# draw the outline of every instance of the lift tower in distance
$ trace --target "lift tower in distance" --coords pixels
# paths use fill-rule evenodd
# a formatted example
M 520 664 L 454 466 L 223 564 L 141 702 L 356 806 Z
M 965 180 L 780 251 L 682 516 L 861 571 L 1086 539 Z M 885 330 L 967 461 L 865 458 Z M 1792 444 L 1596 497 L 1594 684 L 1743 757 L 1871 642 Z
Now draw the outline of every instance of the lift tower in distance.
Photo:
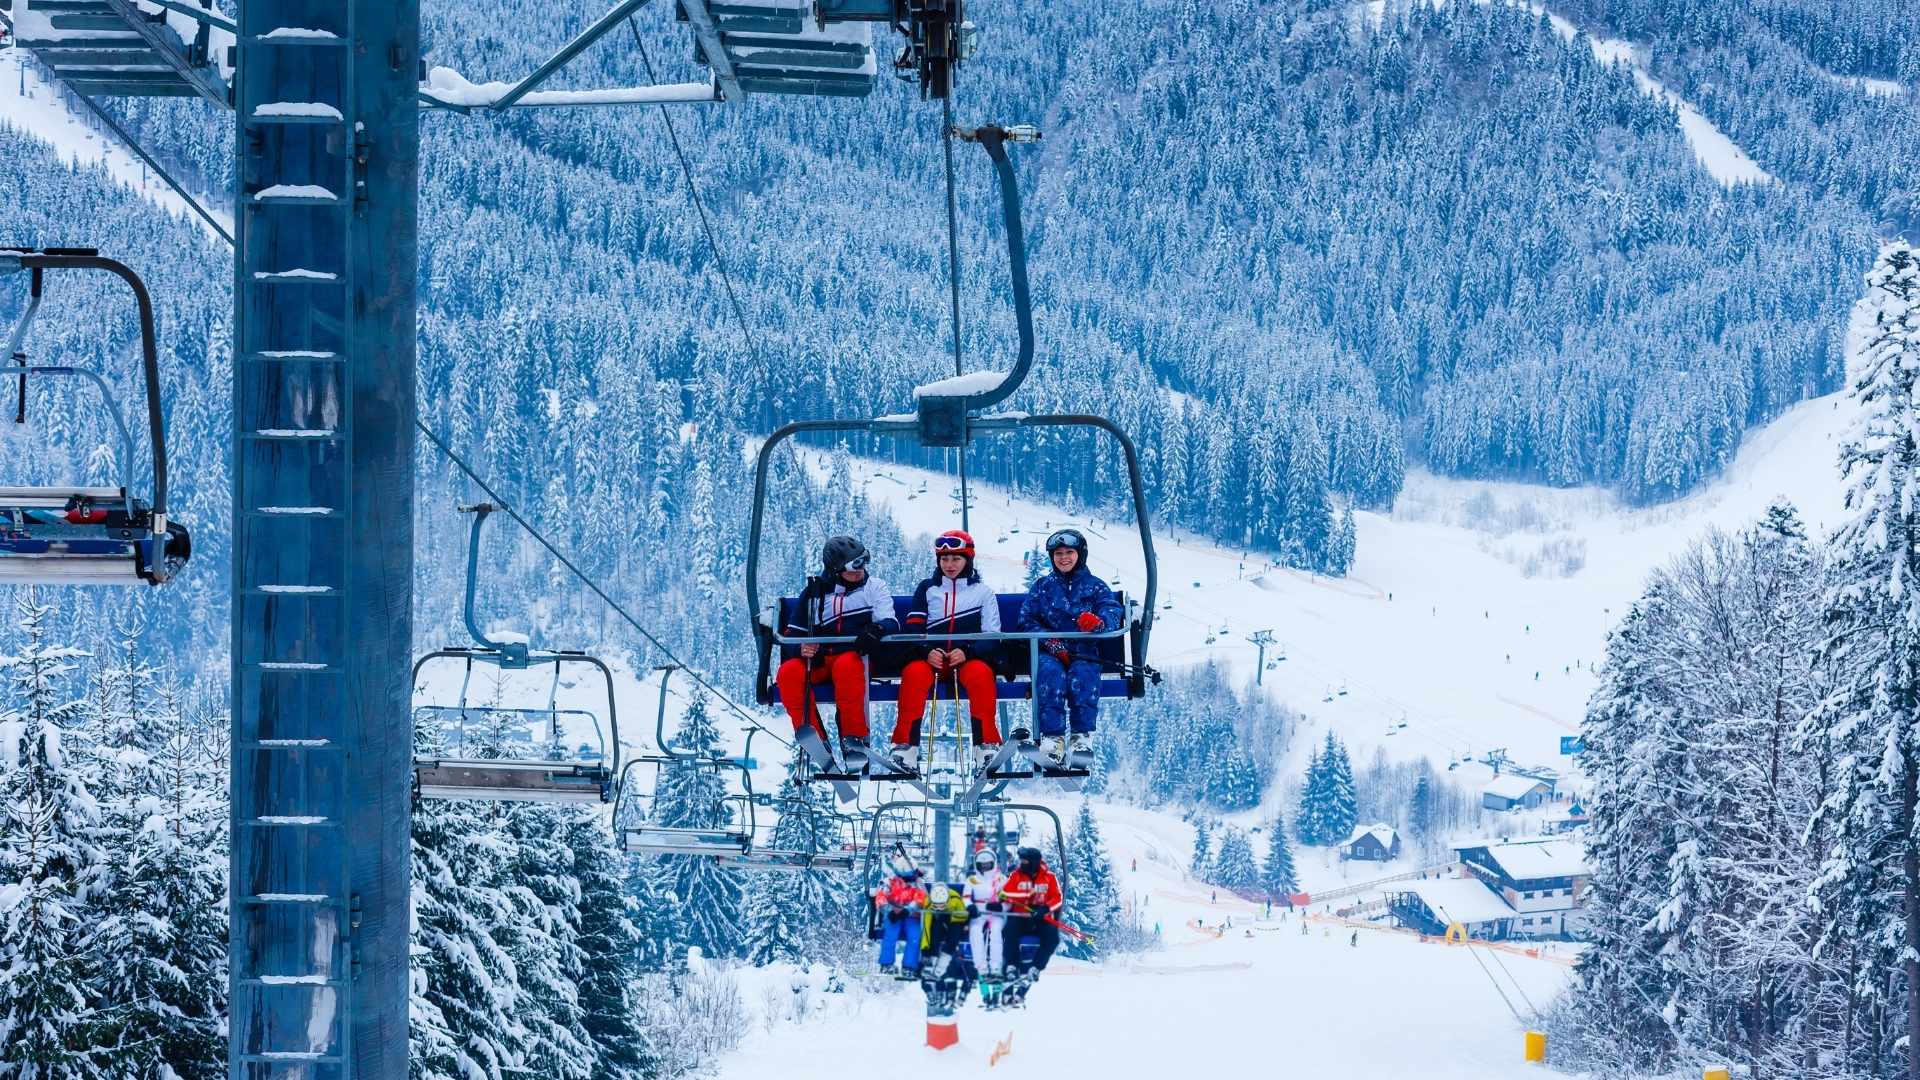
M 411 600 L 416 336 L 419 0 L 247 0 L 240 5 L 232 99 L 237 127 L 232 626 L 231 1076 L 236 1080 L 400 1078 L 407 1074 Z

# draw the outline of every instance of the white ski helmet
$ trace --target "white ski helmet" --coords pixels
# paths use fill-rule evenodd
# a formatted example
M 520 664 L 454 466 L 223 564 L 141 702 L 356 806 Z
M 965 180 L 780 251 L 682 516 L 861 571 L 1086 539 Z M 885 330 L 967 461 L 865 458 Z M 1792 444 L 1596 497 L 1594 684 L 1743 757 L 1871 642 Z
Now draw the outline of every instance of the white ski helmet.
M 997 862 L 994 852 L 990 849 L 983 847 L 974 854 L 974 866 L 976 870 L 985 871 L 995 869 Z

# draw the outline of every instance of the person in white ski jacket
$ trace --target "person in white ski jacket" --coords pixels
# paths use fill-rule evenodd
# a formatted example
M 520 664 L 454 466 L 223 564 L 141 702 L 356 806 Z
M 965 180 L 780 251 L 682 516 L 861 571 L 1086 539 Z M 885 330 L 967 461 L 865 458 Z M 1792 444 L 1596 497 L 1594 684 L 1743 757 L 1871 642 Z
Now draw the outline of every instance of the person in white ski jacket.
M 955 694 L 966 693 L 978 768 L 984 769 L 1001 747 L 1001 737 L 996 724 L 996 670 L 1001 652 L 998 641 L 937 641 L 941 634 L 998 634 L 1001 626 L 998 598 L 974 567 L 975 543 L 967 532 L 955 529 L 943 533 L 934 541 L 936 572 L 918 585 L 904 621 L 904 630 L 936 637 L 929 650 L 903 664 L 892 750 L 894 758 L 911 769 L 917 766 L 921 723 L 930 696 L 941 679 L 952 678 Z
M 1006 875 L 998 869 L 993 851 L 983 847 L 974 855 L 974 869 L 965 882 L 964 895 L 971 918 L 969 929 L 972 960 L 979 978 L 998 977 L 1004 972 L 1005 961 L 1002 937 L 1006 906 L 1000 895 L 1006 881 Z
M 788 637 L 857 637 L 853 645 L 805 642 L 779 666 L 776 677 L 780 700 L 790 715 L 797 734 L 810 727 L 824 742 L 827 735 L 817 712 L 815 687 L 830 683 L 838 713 L 842 758 L 851 764 L 868 758 L 867 658 L 887 635 L 899 629 L 892 598 L 885 584 L 869 573 L 870 552 L 856 539 L 837 535 L 826 542 L 822 556 L 822 574 L 810 579 L 801 593 L 795 615 L 782 630 Z

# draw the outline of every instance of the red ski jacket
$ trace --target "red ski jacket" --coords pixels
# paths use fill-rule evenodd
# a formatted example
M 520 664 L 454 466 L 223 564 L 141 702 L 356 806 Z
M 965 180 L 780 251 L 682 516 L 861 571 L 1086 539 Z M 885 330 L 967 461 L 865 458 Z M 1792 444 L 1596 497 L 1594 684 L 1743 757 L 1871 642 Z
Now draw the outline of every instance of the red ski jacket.
M 1010 902 L 1015 913 L 1030 914 L 1032 904 L 1044 904 L 1057 909 L 1063 898 L 1060 884 L 1051 870 L 1042 863 L 1037 872 L 1031 875 L 1017 869 L 1010 875 L 1000 894 Z
M 924 906 L 928 897 L 924 890 L 896 875 L 887 884 L 874 891 L 873 898 L 876 906 L 896 905 L 901 907 Z

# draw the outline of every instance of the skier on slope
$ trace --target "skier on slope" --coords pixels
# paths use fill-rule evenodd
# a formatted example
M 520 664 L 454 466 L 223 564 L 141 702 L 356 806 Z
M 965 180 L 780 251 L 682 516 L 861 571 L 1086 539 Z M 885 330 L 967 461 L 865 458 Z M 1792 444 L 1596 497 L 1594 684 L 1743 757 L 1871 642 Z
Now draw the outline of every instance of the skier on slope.
M 923 929 L 921 915 L 928 903 L 928 894 L 919 884 L 920 872 L 905 855 L 896 853 L 888 862 L 895 875 L 884 885 L 875 889 L 873 896 L 882 944 L 879 956 L 879 968 L 882 973 L 898 975 L 917 971 L 920 966 Z M 894 965 L 897 951 L 900 956 L 899 966 Z
M 1044 753 L 1064 763 L 1073 754 L 1090 752 L 1097 719 L 1101 665 L 1097 645 L 1093 640 L 1044 640 L 1034 677 L 1034 697 Z M 1082 533 L 1070 528 L 1056 531 L 1045 542 L 1052 570 L 1034 581 L 1023 604 L 1017 630 L 1094 633 L 1120 629 L 1125 613 L 1110 588 L 1087 568 L 1088 543 Z M 1066 736 L 1070 712 L 1072 736 Z
M 892 598 L 883 582 L 869 573 L 870 553 L 856 538 L 836 535 L 825 542 L 822 555 L 823 573 L 810 579 L 800 595 L 795 618 L 782 629 L 786 636 L 856 636 L 854 645 L 807 642 L 798 646 L 799 655 L 785 660 L 776 672 L 779 695 L 798 733 L 810 727 L 825 744 L 826 737 L 810 687 L 830 682 L 837 709 L 842 759 L 849 768 L 858 769 L 868 761 L 867 680 L 866 658 L 888 634 L 898 629 Z
M 983 847 L 975 852 L 972 872 L 965 883 L 964 894 L 972 919 L 969 927 L 971 955 L 981 987 L 983 1003 L 990 1008 L 998 1006 L 1001 980 L 1005 966 L 1005 948 L 1002 937 L 1006 920 L 1007 903 L 1000 896 L 1007 880 L 1006 875 L 998 869 L 996 857 L 991 849 Z
M 1060 932 L 1056 922 L 1050 921 L 1064 899 L 1058 879 L 1046 865 L 1038 849 L 1028 847 L 1019 849 L 1017 868 L 1008 878 L 1001 891 L 1001 898 L 1009 904 L 1010 912 L 1002 933 L 1003 956 L 1008 976 L 1002 1001 L 1016 1006 L 1023 1001 L 1027 988 L 1045 968 L 1060 942 Z M 1020 961 L 1020 941 L 1028 936 L 1037 939 L 1037 948 L 1031 965 Z
M 998 643 L 987 641 L 932 643 L 926 653 L 907 662 L 902 672 L 892 750 L 894 757 L 911 770 L 917 767 L 921 725 L 929 694 L 940 677 L 949 676 L 966 693 L 978 768 L 984 768 L 998 750 L 1001 739 L 995 721 L 995 665 L 999 655 Z M 1002 629 L 997 596 L 976 571 L 974 538 L 962 530 L 949 530 L 934 540 L 936 572 L 918 585 L 904 624 L 906 631 L 931 635 L 997 633 Z

